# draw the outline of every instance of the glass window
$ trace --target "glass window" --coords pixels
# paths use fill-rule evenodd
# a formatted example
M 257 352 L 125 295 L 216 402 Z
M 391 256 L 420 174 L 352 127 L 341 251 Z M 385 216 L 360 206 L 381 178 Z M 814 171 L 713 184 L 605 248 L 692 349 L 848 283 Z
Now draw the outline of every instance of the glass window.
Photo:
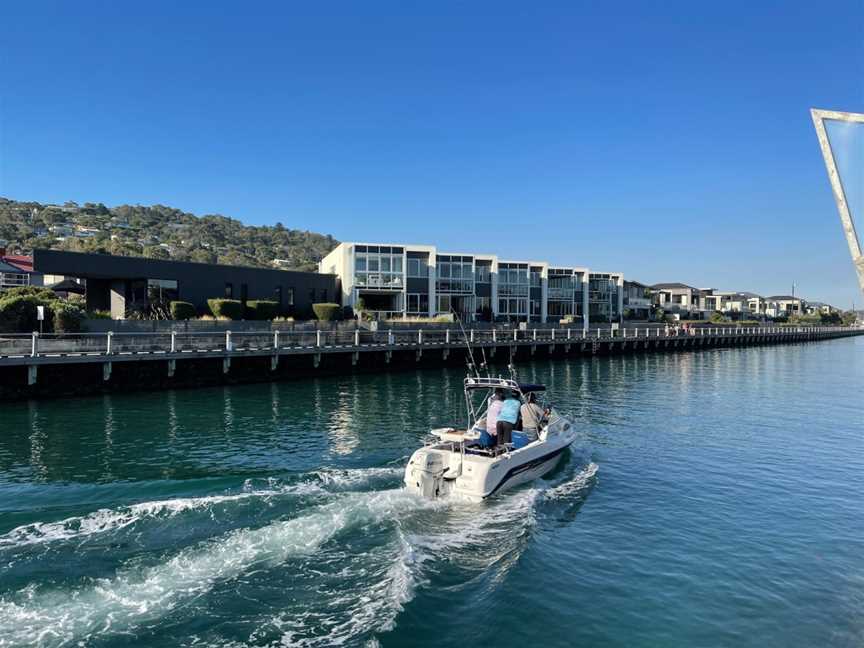
M 408 276 L 414 278 L 428 278 L 428 269 L 424 259 L 410 258 L 407 261 Z
M 380 261 L 380 270 L 383 272 L 390 272 L 391 266 L 391 260 L 389 256 L 383 256 Z
M 233 297 L 233 284 L 229 282 L 225 282 L 225 289 L 224 294 L 225 298 L 230 299 L 234 298 Z
M 365 271 L 367 267 L 367 260 L 365 256 L 361 256 L 357 255 L 355 262 L 355 271 Z
M 287 305 L 289 306 L 293 306 L 294 304 L 294 288 L 289 288 L 287 294 Z
M 379 271 L 379 260 L 376 256 L 368 259 L 368 270 L 371 272 L 375 272 Z
M 401 256 L 394 256 L 392 260 L 393 265 L 392 270 L 397 273 L 402 273 L 402 260 L 403 260 Z

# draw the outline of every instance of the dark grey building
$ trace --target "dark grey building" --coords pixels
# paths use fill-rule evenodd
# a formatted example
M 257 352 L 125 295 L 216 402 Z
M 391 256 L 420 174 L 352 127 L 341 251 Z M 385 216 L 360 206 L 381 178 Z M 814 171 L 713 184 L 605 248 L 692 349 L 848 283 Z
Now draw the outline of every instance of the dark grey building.
M 311 304 L 340 301 L 337 275 L 306 272 L 211 264 L 36 249 L 34 253 L 34 270 L 46 274 L 86 279 L 86 298 L 88 310 L 110 310 L 113 318 L 124 318 L 132 311 L 148 309 L 153 304 L 179 300 L 190 302 L 202 313 L 208 312 L 207 300 L 213 298 L 230 298 L 245 302 L 249 300 L 272 300 L 280 303 L 280 311 L 286 315 L 311 315 Z

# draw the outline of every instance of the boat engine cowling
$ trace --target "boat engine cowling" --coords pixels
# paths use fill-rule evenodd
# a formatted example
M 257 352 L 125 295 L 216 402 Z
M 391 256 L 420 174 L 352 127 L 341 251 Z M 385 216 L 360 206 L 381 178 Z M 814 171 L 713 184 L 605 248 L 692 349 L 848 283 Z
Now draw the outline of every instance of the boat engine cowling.
M 409 491 L 428 498 L 435 499 L 444 492 L 442 487 L 445 473 L 449 470 L 449 460 L 445 453 L 427 448 L 416 451 L 409 461 L 405 473 L 404 480 L 406 487 Z

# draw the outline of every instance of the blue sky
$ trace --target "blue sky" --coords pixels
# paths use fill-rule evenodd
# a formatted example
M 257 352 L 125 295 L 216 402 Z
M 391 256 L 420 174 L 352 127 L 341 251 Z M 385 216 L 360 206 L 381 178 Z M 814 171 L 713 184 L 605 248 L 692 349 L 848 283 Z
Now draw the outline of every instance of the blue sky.
M 206 3 L 4 2 L 0 8 L 4 32 L 0 53 L 0 195 L 20 200 L 169 204 L 198 214 L 221 213 L 251 223 L 276 223 L 332 234 L 342 240 L 385 240 L 433 243 L 451 251 L 472 249 L 617 271 L 646 282 L 683 281 L 705 287 L 786 294 L 795 280 L 800 294 L 846 307 L 860 296 L 808 111 L 812 107 L 864 112 L 864 2 L 836 2 L 829 13 L 814 12 L 812 2 L 523 3 L 499 2 Z

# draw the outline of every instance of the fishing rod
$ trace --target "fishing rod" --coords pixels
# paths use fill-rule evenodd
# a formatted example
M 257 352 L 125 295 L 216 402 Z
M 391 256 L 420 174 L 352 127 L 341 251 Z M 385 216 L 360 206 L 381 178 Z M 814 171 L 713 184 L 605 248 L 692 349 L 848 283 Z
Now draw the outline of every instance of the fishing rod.
M 450 311 L 459 325 L 464 339 L 470 360 L 469 365 L 469 371 L 473 370 L 477 378 L 481 378 L 474 356 L 470 342 L 461 319 L 456 311 L 455 311 L 451 305 Z M 484 355 L 484 367 L 485 365 L 485 353 Z

